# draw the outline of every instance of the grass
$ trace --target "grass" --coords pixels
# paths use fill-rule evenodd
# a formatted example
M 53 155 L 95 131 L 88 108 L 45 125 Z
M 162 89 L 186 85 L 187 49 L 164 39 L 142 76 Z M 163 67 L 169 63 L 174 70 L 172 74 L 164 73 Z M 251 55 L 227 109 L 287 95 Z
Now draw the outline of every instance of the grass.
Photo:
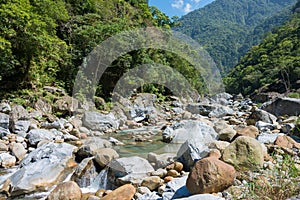
M 300 176 L 299 178 L 300 173 L 299 168 L 292 157 L 288 155 L 284 155 L 283 159 L 275 164 L 274 169 L 270 170 L 262 170 L 260 173 L 262 174 L 251 178 L 245 173 L 241 175 L 242 179 L 246 180 L 248 184 L 245 184 L 244 193 L 243 197 L 239 198 L 233 197 L 233 199 L 245 199 L 250 200 L 248 199 L 259 200 L 284 200 L 300 193 Z

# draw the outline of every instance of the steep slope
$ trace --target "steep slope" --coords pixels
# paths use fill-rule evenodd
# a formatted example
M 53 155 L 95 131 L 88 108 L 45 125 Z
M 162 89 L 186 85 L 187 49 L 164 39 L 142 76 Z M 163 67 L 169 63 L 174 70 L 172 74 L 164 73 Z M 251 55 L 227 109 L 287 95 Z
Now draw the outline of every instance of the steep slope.
M 238 0 L 216 0 L 205 7 L 192 12 L 183 17 L 178 21 L 182 24 L 174 29 L 190 36 L 204 46 L 213 58 L 221 70 L 223 74 L 229 71 L 229 69 L 236 65 L 240 56 L 245 54 L 249 48 L 260 41 L 261 37 L 260 35 L 269 31 L 274 27 L 282 24 L 285 20 L 288 12 L 286 9 L 294 4 L 297 0 Z M 258 26 L 259 29 L 254 29 Z
M 233 93 L 254 94 L 252 93 L 271 91 L 284 92 L 288 92 L 299 89 L 300 71 L 300 16 L 299 11 L 300 5 L 299 1 L 294 9 L 293 17 L 283 25 L 268 35 L 258 46 L 254 46 L 241 60 L 239 64 L 234 68 L 224 80 L 227 86 L 227 91 Z

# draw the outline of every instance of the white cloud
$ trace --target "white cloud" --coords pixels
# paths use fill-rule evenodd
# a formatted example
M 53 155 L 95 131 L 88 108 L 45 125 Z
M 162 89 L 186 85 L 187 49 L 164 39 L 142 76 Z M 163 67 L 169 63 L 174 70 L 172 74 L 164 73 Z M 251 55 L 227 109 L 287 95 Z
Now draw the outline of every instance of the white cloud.
M 187 3 L 183 9 L 184 12 L 187 13 L 188 13 L 192 11 L 192 7 L 191 4 Z
M 198 3 L 202 0 L 192 0 L 192 2 Z
M 184 0 L 176 0 L 170 5 L 174 8 L 175 8 L 179 9 L 182 8 L 184 4 Z

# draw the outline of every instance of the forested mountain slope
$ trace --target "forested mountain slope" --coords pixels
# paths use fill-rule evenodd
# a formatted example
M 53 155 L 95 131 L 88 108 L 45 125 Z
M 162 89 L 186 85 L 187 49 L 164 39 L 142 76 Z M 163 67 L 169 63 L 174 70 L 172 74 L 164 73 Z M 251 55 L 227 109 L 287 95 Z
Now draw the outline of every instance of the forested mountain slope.
M 192 12 L 182 17 L 179 21 L 181 25 L 173 29 L 180 31 L 190 36 L 204 46 L 213 58 L 221 70 L 224 75 L 229 69 L 236 65 L 240 56 L 244 55 L 249 50 L 251 46 L 258 44 L 263 34 L 286 21 L 290 13 L 289 8 L 295 4 L 296 0 L 238 0 L 216 0 L 205 7 Z
M 291 92 L 294 88 L 295 92 L 299 88 L 300 72 L 300 0 L 293 9 L 294 12 L 291 19 L 286 22 L 285 24 L 274 31 L 268 34 L 261 44 L 255 46 L 242 58 L 240 62 L 227 76 L 224 80 L 225 80 L 228 92 L 234 93 L 238 93 L 240 92 L 246 95 L 264 91 Z

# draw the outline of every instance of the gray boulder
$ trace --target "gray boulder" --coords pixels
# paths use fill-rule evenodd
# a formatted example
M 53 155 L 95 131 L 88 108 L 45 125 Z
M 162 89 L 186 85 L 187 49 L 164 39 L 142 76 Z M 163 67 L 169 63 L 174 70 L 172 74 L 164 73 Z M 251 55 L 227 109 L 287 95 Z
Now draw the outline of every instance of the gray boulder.
M 172 181 L 168 182 L 164 191 L 162 195 L 164 200 L 168 200 L 180 198 L 187 197 L 189 197 L 191 194 L 188 190 L 186 186 L 186 183 L 188 176 L 184 176 L 179 178 L 174 178 Z
M 154 169 L 146 159 L 136 156 L 132 156 L 134 157 L 127 157 L 116 159 L 109 163 L 108 166 L 109 169 L 108 174 L 108 181 L 114 185 L 119 186 L 123 185 L 127 183 L 137 184 L 141 184 L 143 178 L 147 176 L 147 173 L 154 171 L 156 171 Z
M 182 198 L 179 200 L 225 200 L 225 198 L 220 197 L 210 194 L 197 194 L 199 195 L 194 195 L 186 198 Z
M 289 115 L 290 116 L 296 116 L 300 115 L 300 99 L 292 98 L 277 98 L 276 100 L 263 104 L 262 109 L 273 114 L 277 116 Z
M 25 133 L 29 130 L 30 122 L 31 121 L 26 120 L 19 120 L 15 122 L 12 128 L 12 131 L 17 134 L 27 134 Z
M 258 135 L 257 139 L 260 143 L 267 144 L 274 144 L 274 143 L 276 140 L 278 136 L 282 136 L 285 135 L 281 133 L 277 134 L 275 133 L 271 134 L 267 133 L 263 133 L 259 135 Z
M 199 114 L 205 116 L 214 117 L 218 118 L 219 117 L 223 117 L 228 115 L 232 115 L 234 112 L 232 109 L 226 106 L 223 106 L 219 104 L 215 104 L 197 103 L 191 103 L 186 106 L 186 110 L 192 113 L 193 114 Z
M 18 170 L 9 178 L 11 185 L 12 190 L 11 193 L 12 196 L 18 196 L 16 195 L 26 194 L 38 191 L 46 191 L 52 186 L 64 180 L 71 170 L 76 164 L 71 164 L 73 160 L 72 156 L 73 152 L 76 148 L 75 146 L 65 143 L 56 144 L 54 143 L 48 143 L 38 148 L 33 151 L 25 158 L 21 162 Z
M 206 141 L 194 139 L 190 139 L 183 143 L 177 153 L 177 160 L 184 164 L 184 169 L 189 172 L 192 167 L 193 167 L 195 162 L 205 157 L 209 154 L 210 151 L 207 145 Z
M 2 113 L 0 113 L 0 127 L 7 130 L 9 127 L 9 115 Z
M 255 109 L 251 114 L 246 121 L 248 125 L 255 125 L 256 122 L 261 121 L 272 124 L 275 124 L 277 119 L 277 117 L 266 111 L 261 109 Z
M 184 120 L 182 121 L 174 124 L 166 128 L 163 133 L 163 141 L 168 142 L 172 141 L 172 143 L 182 144 L 187 140 L 191 138 L 204 141 L 205 143 L 209 143 L 217 139 L 218 135 L 213 128 L 204 123 L 196 120 Z
M 112 144 L 108 141 L 104 139 L 97 137 L 92 137 L 85 140 L 83 140 L 83 144 L 79 149 L 77 153 L 80 159 L 85 159 L 83 158 L 94 156 L 96 155 L 98 150 L 104 148 L 111 148 L 112 146 Z
M 0 103 L 0 111 L 1 113 L 5 113 L 8 114 L 11 110 L 11 108 L 9 104 L 7 103 Z
M 95 131 L 105 131 L 109 129 L 117 129 L 119 125 L 116 119 L 112 113 L 108 114 L 109 115 L 102 114 L 98 112 L 85 112 L 83 118 L 83 125 L 86 127 Z
M 61 132 L 57 131 L 51 131 L 43 129 L 32 129 L 32 130 L 28 132 L 27 137 L 29 143 L 34 146 L 38 144 L 40 141 L 45 140 L 53 141 L 54 140 L 63 139 L 63 134 Z

